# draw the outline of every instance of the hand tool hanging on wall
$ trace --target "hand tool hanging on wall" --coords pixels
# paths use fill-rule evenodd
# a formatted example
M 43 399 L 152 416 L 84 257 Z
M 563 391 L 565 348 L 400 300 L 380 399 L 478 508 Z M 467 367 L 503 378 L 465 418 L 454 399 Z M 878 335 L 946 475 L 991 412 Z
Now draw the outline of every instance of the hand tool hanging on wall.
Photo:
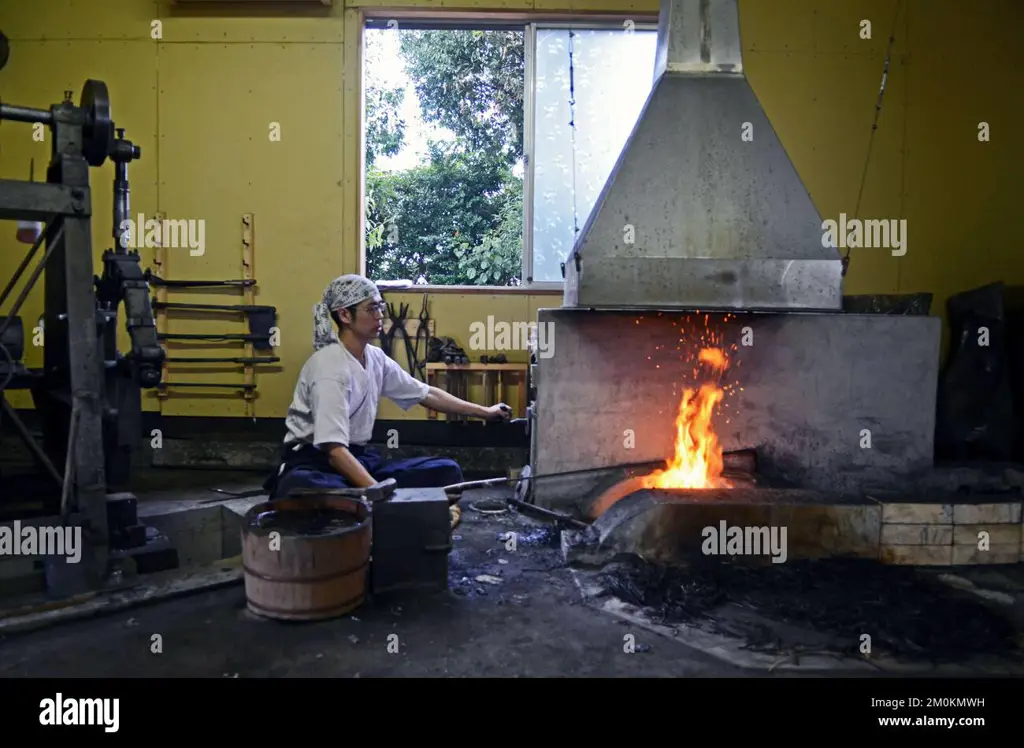
M 403 343 L 408 364 L 409 373 L 415 377 L 424 378 L 424 372 L 425 362 L 420 361 L 418 354 L 418 347 L 410 337 L 406 328 L 406 323 L 409 319 L 409 305 L 405 303 L 400 304 L 397 312 L 390 302 L 387 307 L 388 311 L 388 316 L 391 321 L 390 329 L 380 336 L 382 348 L 389 357 L 394 359 L 394 340 L 396 336 L 400 337 Z M 421 333 L 417 330 L 416 341 Z M 421 312 L 420 320 L 425 312 Z M 425 324 L 421 321 L 421 325 Z
M 419 364 L 417 358 L 417 353 L 413 343 L 410 339 L 404 323 L 408 315 L 408 307 L 406 304 L 405 311 L 406 318 L 404 318 L 400 333 L 404 344 L 409 372 L 412 376 L 416 377 L 419 372 Z
M 391 320 L 391 325 L 387 331 L 382 330 L 379 336 L 382 349 L 389 358 L 393 358 L 392 349 L 393 351 L 393 341 L 395 333 L 395 328 L 393 316 L 393 306 L 388 302 L 387 309 L 388 318 Z
M 256 365 L 278 363 L 281 359 L 278 357 L 252 357 L 248 358 L 244 357 L 168 357 L 164 359 L 169 363 L 229 363 L 241 365 Z
M 420 313 L 418 317 L 418 325 L 416 333 L 414 346 L 416 359 L 416 366 L 421 380 L 425 381 L 426 377 L 425 368 L 427 363 L 426 358 L 429 348 L 430 333 L 429 328 L 430 319 L 427 302 L 427 294 L 424 294 Z M 420 345 L 421 340 L 423 344 L 422 351 L 422 357 Z
M 404 324 L 407 313 L 407 304 L 401 304 L 397 313 L 393 304 L 387 303 L 387 309 L 388 317 L 391 323 L 389 330 L 381 335 L 382 342 L 382 346 L 389 357 L 394 358 L 393 348 L 394 344 L 394 338 L 398 334 L 400 329 L 404 332 Z
M 241 338 L 243 342 L 252 342 L 256 350 L 264 351 L 274 349 L 270 342 L 272 330 L 276 324 L 276 307 L 264 305 L 228 305 L 168 302 L 153 300 L 152 305 L 154 310 L 176 310 L 206 312 L 246 313 L 250 334 Z M 233 358 L 217 359 L 201 359 L 193 361 L 252 364 L 261 363 L 276 363 L 281 359 L 274 357 L 266 357 L 262 360 Z M 168 337 L 165 333 L 158 336 L 163 339 L 195 339 L 210 340 L 205 335 L 200 338 L 184 338 L 176 336 Z M 186 362 L 186 359 L 168 359 L 169 362 Z M 228 338 L 234 340 L 240 338 Z
M 157 335 L 159 340 L 194 340 L 210 342 L 222 342 L 226 341 L 239 342 L 252 342 L 257 350 L 272 350 L 270 343 L 270 335 L 259 335 L 234 333 L 161 333 Z
M 246 288 L 256 286 L 256 280 L 172 280 L 164 279 L 154 274 L 150 271 L 146 271 L 146 279 L 150 285 L 171 288 L 192 288 L 215 287 L 237 287 Z

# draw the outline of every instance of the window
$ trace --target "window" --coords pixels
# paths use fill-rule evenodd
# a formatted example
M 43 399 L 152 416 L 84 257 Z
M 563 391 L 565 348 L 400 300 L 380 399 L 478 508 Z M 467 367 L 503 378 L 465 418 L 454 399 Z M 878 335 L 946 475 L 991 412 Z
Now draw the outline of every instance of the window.
M 657 27 L 628 24 L 459 27 L 378 21 L 369 23 L 364 38 L 366 153 L 366 272 L 376 280 L 408 280 L 416 284 L 557 287 L 562 283 L 561 266 L 587 219 L 645 103 L 653 81 Z

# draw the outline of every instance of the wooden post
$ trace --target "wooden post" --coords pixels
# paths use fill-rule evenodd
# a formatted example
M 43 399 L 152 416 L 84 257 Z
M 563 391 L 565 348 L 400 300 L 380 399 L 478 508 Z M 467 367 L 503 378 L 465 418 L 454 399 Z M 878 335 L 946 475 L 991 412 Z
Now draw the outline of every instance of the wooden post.
M 254 216 L 250 213 L 242 215 L 242 278 L 249 282 L 255 278 L 254 261 Z M 255 388 L 255 373 L 253 364 L 249 363 L 244 366 L 245 377 L 244 381 L 247 386 L 243 394 L 246 401 L 246 416 L 255 419 Z M 244 294 L 244 304 L 251 306 L 255 304 L 255 289 L 253 285 L 248 285 L 243 288 Z M 250 341 L 245 344 L 245 357 L 250 359 L 255 356 L 254 344 Z M 248 321 L 248 314 L 243 314 L 243 320 Z M 249 334 L 249 329 L 246 325 L 245 333 Z
M 167 250 L 163 245 L 160 237 L 154 251 L 154 263 L 155 275 L 164 279 L 168 279 Z M 167 309 L 161 309 L 156 310 L 156 326 L 158 335 L 168 333 Z M 159 405 L 159 411 L 162 415 L 164 411 L 164 404 L 168 397 L 167 387 L 157 387 L 156 394 Z M 162 304 L 167 302 L 167 286 L 157 285 L 156 290 L 156 300 Z M 168 365 L 166 360 L 162 363 L 161 384 L 166 383 L 168 378 Z M 154 216 L 162 227 L 165 214 L 158 212 Z M 161 346 L 164 350 L 165 358 L 169 355 L 167 343 L 161 341 Z

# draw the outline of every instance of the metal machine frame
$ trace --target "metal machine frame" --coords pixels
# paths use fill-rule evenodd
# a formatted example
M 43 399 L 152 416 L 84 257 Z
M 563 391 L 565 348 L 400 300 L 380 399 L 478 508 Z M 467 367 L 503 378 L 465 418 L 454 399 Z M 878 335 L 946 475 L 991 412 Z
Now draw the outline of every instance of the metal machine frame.
M 141 437 L 141 389 L 159 386 L 164 352 L 158 341 L 146 274 L 142 271 L 138 252 L 123 246 L 119 235 L 130 214 L 127 164 L 141 157 L 141 150 L 114 127 L 106 84 L 88 79 L 77 106 L 67 91 L 64 101 L 45 110 L 0 104 L 0 120 L 45 124 L 50 128 L 52 148 L 46 183 L 0 179 L 0 219 L 42 222 L 46 227 L 0 295 L 2 307 L 45 240 L 46 249 L 6 316 L 0 316 L 0 402 L 3 421 L 14 425 L 55 494 L 34 524 L 69 524 L 82 526 L 84 551 L 80 565 L 55 564 L 48 586 L 68 589 L 95 588 L 103 584 L 110 548 L 107 499 L 109 485 L 125 482 L 130 472 L 130 455 Z M 115 164 L 112 248 L 103 254 L 103 277 L 94 277 L 91 231 L 92 210 L 89 168 L 102 166 L 108 158 Z M 31 372 L 20 361 L 25 335 L 18 313 L 45 269 L 44 370 Z M 42 429 L 43 445 L 39 445 L 3 395 L 6 389 L 31 390 Z M 117 313 L 122 301 L 125 306 L 126 326 L 131 339 L 131 351 L 122 356 L 117 349 Z

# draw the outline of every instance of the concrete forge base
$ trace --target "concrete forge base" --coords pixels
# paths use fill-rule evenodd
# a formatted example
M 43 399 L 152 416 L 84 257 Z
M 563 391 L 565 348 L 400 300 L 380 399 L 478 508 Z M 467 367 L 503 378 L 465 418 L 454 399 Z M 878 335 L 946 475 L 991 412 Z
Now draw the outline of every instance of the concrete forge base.
M 872 559 L 891 564 L 930 566 L 994 564 L 1019 564 L 1023 558 L 1022 500 L 981 495 L 936 497 L 868 495 L 862 497 L 809 490 L 743 487 L 723 490 L 639 490 L 614 503 L 591 526 L 572 549 L 569 560 L 600 565 L 621 554 L 635 554 L 652 563 L 671 565 L 692 555 L 709 553 L 732 556 L 754 563 L 779 563 L 791 559 L 850 557 Z
M 593 495 L 605 467 L 669 459 L 673 451 L 676 417 L 683 390 L 705 382 L 713 375 L 695 361 L 699 350 L 710 345 L 728 351 L 730 366 L 721 383 L 728 391 L 712 423 L 724 450 L 756 449 L 761 474 L 799 488 L 858 492 L 914 486 L 933 466 L 935 415 L 941 321 L 934 317 L 843 314 L 789 314 L 651 313 L 547 309 L 538 310 L 538 322 L 553 335 L 552 344 L 538 355 L 534 379 L 537 395 L 531 432 L 531 469 L 535 475 L 575 474 L 536 482 L 533 491 L 535 503 L 547 509 L 584 511 L 584 498 Z

